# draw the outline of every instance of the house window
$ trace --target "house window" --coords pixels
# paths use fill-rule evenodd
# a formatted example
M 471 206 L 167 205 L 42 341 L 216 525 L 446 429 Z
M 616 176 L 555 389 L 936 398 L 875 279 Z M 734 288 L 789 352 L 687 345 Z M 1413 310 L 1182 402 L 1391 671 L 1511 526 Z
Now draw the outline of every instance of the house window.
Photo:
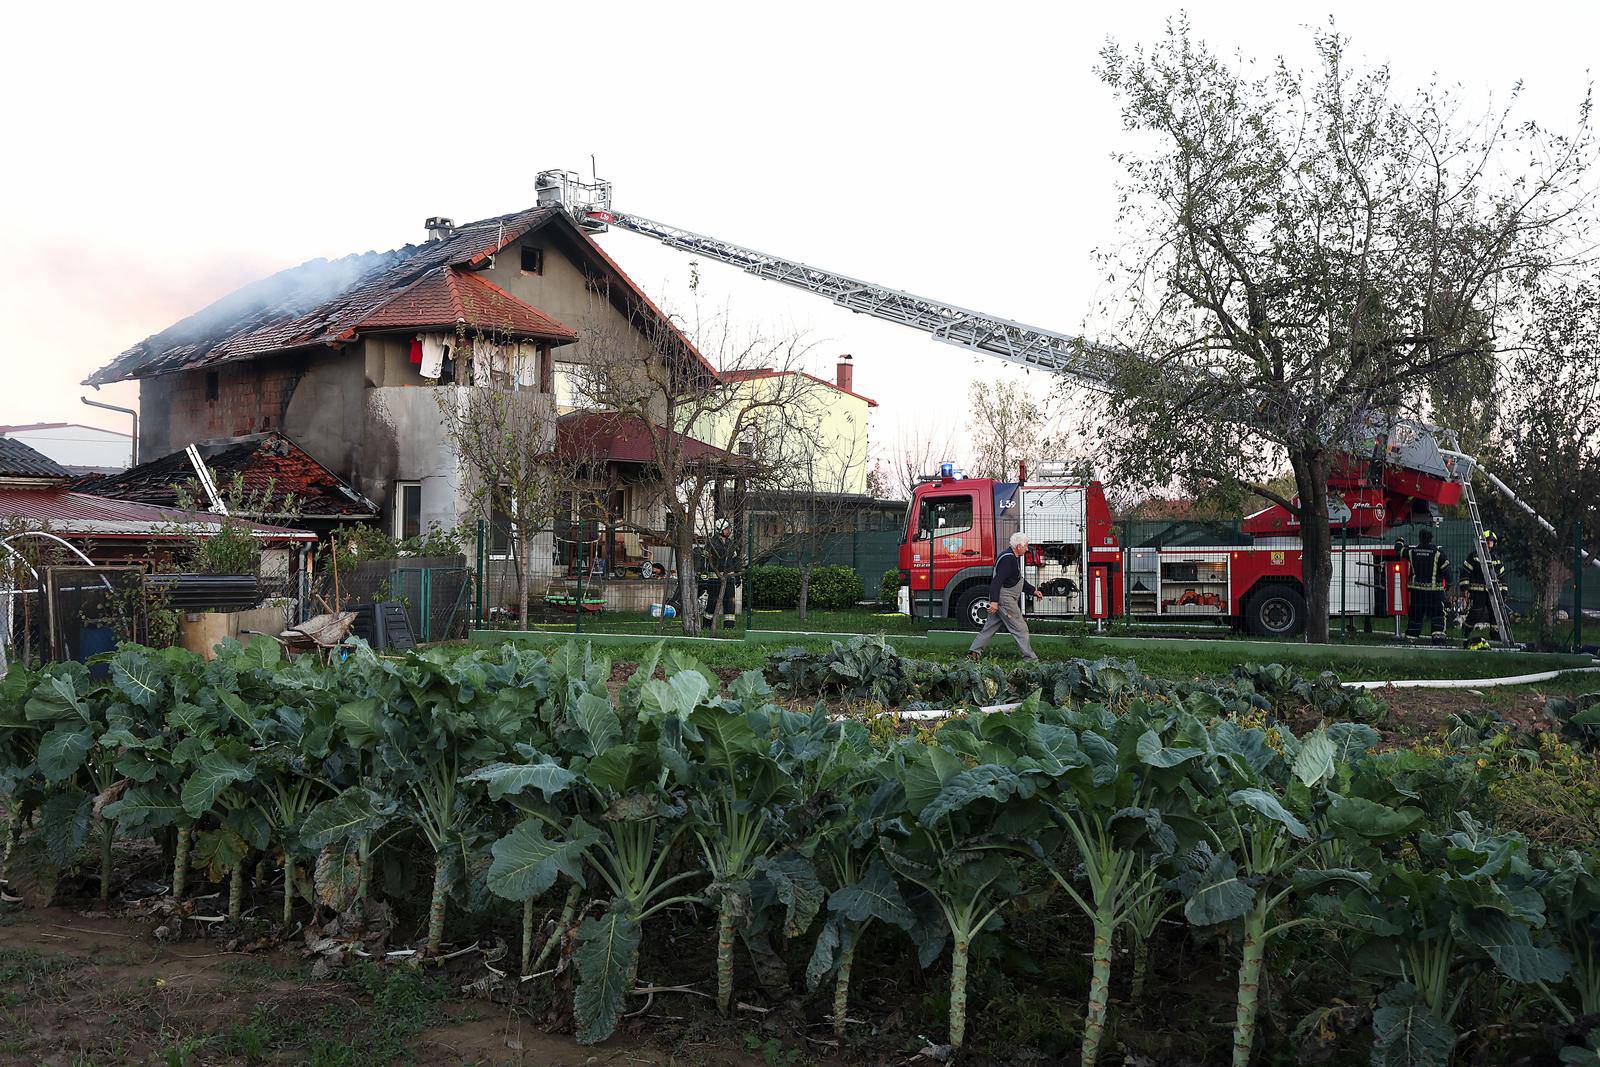
M 558 361 L 553 362 L 552 389 L 557 407 L 572 408 L 587 406 L 584 402 L 581 364 Z
M 544 262 L 544 250 L 538 247 L 523 245 L 520 250 L 520 268 L 525 273 L 542 275 Z
M 206 372 L 204 385 L 206 401 L 211 402 L 219 399 L 220 387 L 219 371 Z
M 490 505 L 489 534 L 489 555 L 492 560 L 508 560 L 512 557 L 513 535 L 513 515 L 503 507 L 498 500 Z
M 393 506 L 394 536 L 401 541 L 420 537 L 422 532 L 421 521 L 421 508 L 422 488 L 420 482 L 396 482 Z

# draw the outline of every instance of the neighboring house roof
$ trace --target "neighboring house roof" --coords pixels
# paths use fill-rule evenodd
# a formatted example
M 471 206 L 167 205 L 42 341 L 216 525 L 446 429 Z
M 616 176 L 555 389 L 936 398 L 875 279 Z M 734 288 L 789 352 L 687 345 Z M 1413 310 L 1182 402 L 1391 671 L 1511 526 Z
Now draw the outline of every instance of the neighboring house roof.
M 377 516 L 379 508 L 279 431 L 199 443 L 197 447 L 208 468 L 213 471 L 221 490 L 239 475 L 247 492 L 260 495 L 271 485 L 277 507 L 285 496 L 293 495 L 296 512 L 304 519 L 363 519 Z M 175 486 L 195 483 L 195 471 L 185 451 L 178 451 L 114 475 L 78 485 L 104 497 L 169 507 L 178 503 Z
M 561 459 L 654 465 L 656 461 L 655 442 L 659 429 L 653 430 L 641 417 L 613 412 L 572 412 L 557 419 L 556 452 Z M 749 459 L 706 442 L 676 433 L 684 458 L 690 462 L 738 467 L 748 465 Z
M 817 383 L 863 401 L 870 407 L 877 407 L 878 403 L 870 398 L 843 387 L 834 382 L 803 371 L 781 371 L 774 368 L 755 368 L 757 369 L 729 371 L 723 376 L 726 380 L 735 382 L 746 381 L 797 374 Z
M 148 540 L 169 540 L 217 534 L 224 522 L 245 526 L 257 537 L 268 542 L 316 542 L 315 533 L 238 519 L 226 520 L 219 516 L 106 498 L 58 487 L 31 488 L 0 487 L 0 518 L 22 518 L 64 538 L 128 538 Z
M 64 480 L 72 476 L 66 468 L 24 443 L 10 438 L 0 437 L 0 479 L 49 479 Z
M 102 427 L 68 422 L 42 422 L 29 424 L 0 425 L 0 435 L 8 435 L 13 433 L 62 429 L 82 429 L 102 434 L 124 438 L 131 438 L 131 434 Z
M 342 345 L 351 341 L 386 309 L 432 273 L 439 276 L 427 284 L 461 287 L 444 276 L 456 268 L 472 269 L 487 264 L 496 253 L 534 231 L 549 230 L 577 262 L 620 283 L 607 288 L 613 303 L 636 305 L 664 329 L 703 372 L 714 377 L 717 373 L 672 322 L 560 208 L 532 208 L 455 227 L 447 238 L 385 252 L 367 252 L 334 260 L 314 259 L 243 287 L 123 352 L 84 381 L 91 385 L 154 376 L 309 347 Z M 490 285 L 504 297 L 491 300 L 475 289 L 479 301 L 494 303 L 509 315 L 507 300 L 519 305 L 517 315 L 532 315 L 566 329 L 531 306 Z
M 388 328 L 467 327 L 492 335 L 500 334 L 548 340 L 560 345 L 577 341 L 577 332 L 476 274 L 456 267 L 444 267 L 429 272 L 355 326 L 357 331 Z

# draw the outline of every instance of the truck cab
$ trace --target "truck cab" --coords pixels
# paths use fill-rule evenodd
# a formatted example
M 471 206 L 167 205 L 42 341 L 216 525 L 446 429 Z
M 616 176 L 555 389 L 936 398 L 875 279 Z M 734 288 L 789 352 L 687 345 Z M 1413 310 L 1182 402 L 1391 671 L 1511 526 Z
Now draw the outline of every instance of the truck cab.
M 1096 482 L 1078 485 L 1047 481 L 1000 482 L 992 479 L 967 478 L 949 469 L 917 486 L 908 509 L 899 560 L 902 582 L 899 609 L 905 614 L 936 618 L 955 618 L 962 627 L 977 628 L 987 619 L 988 589 L 995 560 L 1019 529 L 1031 539 L 1023 573 L 1039 592 L 1029 605 L 1029 613 L 1037 616 L 1106 618 L 1120 601 L 1119 549 L 1102 487 Z

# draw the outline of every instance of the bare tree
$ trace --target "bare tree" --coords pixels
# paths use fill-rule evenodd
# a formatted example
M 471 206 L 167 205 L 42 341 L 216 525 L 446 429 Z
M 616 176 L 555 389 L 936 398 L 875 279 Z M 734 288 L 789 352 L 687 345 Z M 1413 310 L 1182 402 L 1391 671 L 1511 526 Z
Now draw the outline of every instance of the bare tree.
M 935 472 L 940 463 L 947 461 L 956 462 L 958 458 L 956 430 L 951 424 L 924 419 L 902 422 L 894 445 L 886 461 L 887 471 L 885 482 L 890 490 L 909 501 L 919 481 Z
M 1345 38 L 1330 30 L 1314 34 L 1318 68 L 1306 75 L 1280 60 L 1256 75 L 1247 60 L 1215 55 L 1179 18 L 1149 50 L 1106 45 L 1099 73 L 1120 99 L 1124 125 L 1142 147 L 1116 156 L 1123 169 L 1120 218 L 1125 240 L 1102 257 L 1118 295 L 1103 311 L 1122 331 L 1115 386 L 1101 417 L 1111 471 L 1120 478 L 1185 487 L 1237 485 L 1281 505 L 1301 519 L 1308 640 L 1326 641 L 1332 563 L 1328 513 L 1330 468 L 1379 412 L 1418 412 L 1426 383 L 1484 347 L 1485 325 L 1500 322 L 1547 268 L 1570 258 L 1581 228 L 1592 142 L 1586 98 L 1571 136 L 1552 135 L 1531 122 L 1513 122 L 1508 109 L 1474 120 L 1451 93 L 1432 86 L 1404 98 L 1393 89 L 1386 66 L 1352 69 Z M 1295 493 L 1279 493 L 1266 483 L 1286 466 L 1294 473 Z
M 506 370 L 502 377 L 479 375 L 484 384 L 439 388 L 436 393 L 444 435 L 460 461 L 463 493 L 472 516 L 493 522 L 499 515 L 507 524 L 511 558 L 517 586 L 518 618 L 525 627 L 529 618 L 531 549 L 536 531 L 551 521 L 557 493 L 571 481 L 571 472 L 563 468 L 554 452 L 554 408 L 549 395 L 538 388 L 539 370 L 518 372 L 517 361 L 540 358 L 537 352 L 508 338 L 479 337 L 475 342 L 486 342 L 503 353 Z
M 1005 481 L 1015 478 L 1021 463 L 1035 463 L 1042 458 L 1042 447 L 1047 428 L 1046 407 L 1033 396 L 1022 383 L 1012 380 L 1000 379 L 992 381 L 973 380 L 969 388 L 969 414 L 968 425 L 974 475 Z
M 766 472 L 760 510 L 758 553 L 768 558 L 793 558 L 800 575 L 797 610 L 801 620 L 808 616 L 812 579 L 817 566 L 835 554 L 852 535 L 866 504 L 860 490 L 868 465 L 867 428 L 850 426 L 832 434 L 826 418 L 829 384 L 807 380 L 799 382 L 796 393 L 767 444 L 771 450 L 761 456 Z
M 791 433 L 797 411 L 803 410 L 801 374 L 785 373 L 804 367 L 809 347 L 798 335 L 769 336 L 732 329 L 725 313 L 697 319 L 690 330 L 654 307 L 614 295 L 598 282 L 578 334 L 582 338 L 573 388 L 580 405 L 602 411 L 646 443 L 649 466 L 658 481 L 660 506 L 672 539 L 685 632 L 692 635 L 700 632 L 699 585 L 694 563 L 696 532 L 710 529 L 716 518 L 741 514 L 744 498 L 767 478 L 773 464 L 761 457 L 783 453 L 774 443 Z M 731 574 L 722 573 L 718 585 L 735 580 Z

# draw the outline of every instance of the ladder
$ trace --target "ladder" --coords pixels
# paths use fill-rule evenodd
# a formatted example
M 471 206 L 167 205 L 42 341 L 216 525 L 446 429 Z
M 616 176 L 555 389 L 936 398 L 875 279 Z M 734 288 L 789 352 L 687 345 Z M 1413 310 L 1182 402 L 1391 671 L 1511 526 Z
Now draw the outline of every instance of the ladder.
M 1511 644 L 1511 634 L 1500 575 L 1490 564 L 1490 557 L 1484 539 L 1484 527 L 1470 477 L 1463 481 L 1463 499 L 1467 506 L 1473 530 L 1475 549 L 1479 563 L 1479 571 L 1487 588 L 1495 627 L 1500 642 L 1507 645 Z

